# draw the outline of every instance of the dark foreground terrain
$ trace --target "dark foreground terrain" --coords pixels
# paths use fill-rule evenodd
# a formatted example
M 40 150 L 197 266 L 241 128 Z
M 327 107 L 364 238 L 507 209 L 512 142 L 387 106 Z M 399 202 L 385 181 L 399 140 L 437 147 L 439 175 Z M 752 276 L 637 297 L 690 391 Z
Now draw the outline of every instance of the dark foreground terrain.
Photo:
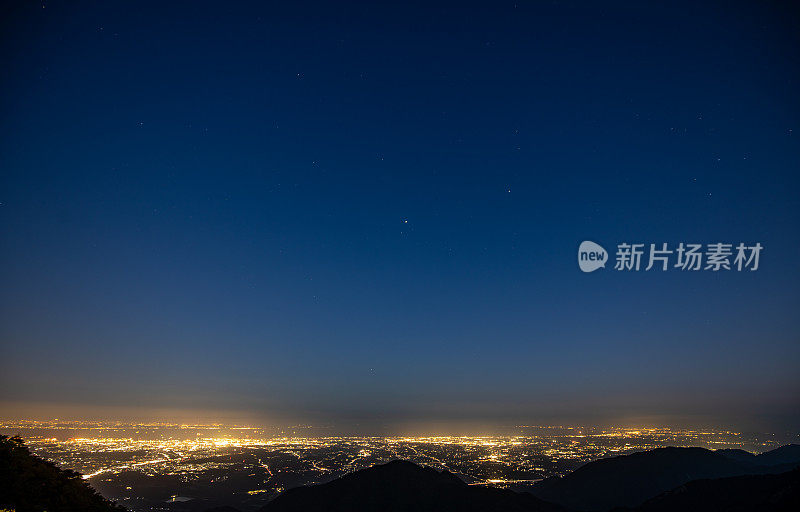
M 104 498 L 88 485 L 79 473 L 68 470 L 62 470 L 53 464 L 31 454 L 20 438 L 0 436 L 0 510 L 6 509 L 18 512 L 73 512 L 125 512 L 125 508 L 115 505 Z
M 603 459 L 588 463 L 562 478 L 549 479 L 532 488 L 531 492 L 541 499 L 559 504 L 573 510 L 609 510 L 615 507 L 637 507 L 647 500 L 695 480 L 717 479 L 737 476 L 775 474 L 785 473 L 794 469 L 800 461 L 800 445 L 788 445 L 757 456 L 737 450 L 712 451 L 702 448 L 660 448 L 617 457 Z
M 624 512 L 661 512 L 671 511 L 692 512 L 733 511 L 786 512 L 800 510 L 800 468 L 778 474 L 752 475 L 713 479 L 691 480 L 656 495 L 632 508 L 623 508 L 620 504 L 638 499 L 646 490 L 668 485 L 675 479 L 677 467 L 664 467 L 660 475 L 654 468 L 636 475 L 629 465 L 643 469 L 641 458 L 616 460 L 616 463 L 602 465 L 608 474 L 595 473 L 594 467 L 589 475 L 601 477 L 601 482 L 611 486 L 610 491 L 587 485 L 582 474 L 579 479 L 564 478 L 558 485 L 550 484 L 546 489 L 557 489 L 567 497 L 571 487 L 577 497 L 588 503 L 593 500 L 607 504 L 599 508 L 568 508 L 536 498 L 532 494 L 479 486 L 468 486 L 452 474 L 418 466 L 408 462 L 397 461 L 356 472 L 326 484 L 292 489 L 266 505 L 261 512 L 289 512 L 312 511 L 340 512 L 349 511 L 477 511 L 539 512 L 543 511 L 590 510 Z M 655 463 L 661 463 L 665 454 L 645 452 L 644 458 Z M 613 492 L 624 490 L 631 494 L 617 494 L 617 503 L 613 504 Z M 683 455 L 667 453 L 670 460 L 680 460 Z
M 542 501 L 529 494 L 481 486 L 469 486 L 456 476 L 446 471 L 441 472 L 405 461 L 397 460 L 386 464 L 355 472 L 326 484 L 291 489 L 269 503 L 263 508 L 262 512 L 294 512 L 318 510 L 333 511 L 360 510 L 394 512 L 409 511 L 441 511 L 445 510 L 498 512 L 502 511 L 515 512 L 532 511 L 551 512 L 564 511 L 562 507 Z
M 384 512 L 482 511 L 491 512 L 565 512 L 569 511 L 660 512 L 672 511 L 693 512 L 784 512 L 800 510 L 800 445 L 789 445 L 760 455 L 736 450 L 712 451 L 700 448 L 664 448 L 590 462 L 565 477 L 547 480 L 523 492 L 478 485 L 468 485 L 452 473 L 399 460 L 357 471 L 327 483 L 290 489 L 264 506 L 260 512 L 343 512 L 347 511 Z M 20 512 L 125 511 L 98 494 L 76 472 L 64 470 L 31 454 L 20 439 L 0 436 L 0 508 Z M 237 512 L 233 507 L 213 509 L 217 512 Z M 181 510 L 181 504 L 175 504 L 174 511 Z

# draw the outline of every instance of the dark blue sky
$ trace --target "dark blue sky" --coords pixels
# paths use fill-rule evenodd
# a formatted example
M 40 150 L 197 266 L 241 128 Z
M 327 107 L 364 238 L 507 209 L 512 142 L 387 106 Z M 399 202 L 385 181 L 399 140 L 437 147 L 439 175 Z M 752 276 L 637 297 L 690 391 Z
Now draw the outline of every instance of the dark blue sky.
M 563 422 L 627 422 L 791 429 L 800 426 L 800 129 L 798 12 L 788 3 L 675 3 L 520 2 L 316 5 L 312 4 L 21 3 L 3 6 L 0 117 L 1 381 L 4 416 L 215 418 L 281 423 L 300 421 L 346 428 L 403 430 L 413 425 L 503 425 Z M 617 272 L 611 267 L 586 275 L 576 267 L 577 245 L 593 239 L 613 252 L 619 242 L 760 243 L 765 246 L 757 272 Z

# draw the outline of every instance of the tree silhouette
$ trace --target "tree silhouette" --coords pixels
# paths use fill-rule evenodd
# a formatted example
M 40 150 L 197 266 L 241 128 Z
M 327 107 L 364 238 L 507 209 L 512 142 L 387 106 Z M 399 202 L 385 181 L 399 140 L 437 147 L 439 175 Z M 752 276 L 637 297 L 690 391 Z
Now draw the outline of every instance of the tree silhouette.
M 70 512 L 74 511 L 99 512 L 125 512 L 125 508 L 114 504 L 97 493 L 82 477 L 80 473 L 70 470 L 62 470 L 52 463 L 33 455 L 18 436 L 10 437 L 0 435 L 0 509 L 10 509 L 19 512 Z

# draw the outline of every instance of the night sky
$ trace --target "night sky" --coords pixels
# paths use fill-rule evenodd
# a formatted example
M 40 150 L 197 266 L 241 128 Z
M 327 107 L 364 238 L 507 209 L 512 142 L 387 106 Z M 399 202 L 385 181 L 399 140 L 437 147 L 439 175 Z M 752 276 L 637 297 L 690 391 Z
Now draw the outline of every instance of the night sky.
M 481 428 L 526 424 L 583 423 L 652 424 L 800 430 L 800 17 L 791 3 L 524 2 L 383 4 L 97 2 L 5 2 L 0 13 L 0 350 L 0 417 L 211 419 L 279 424 L 304 423 L 365 432 Z M 616 271 L 611 264 L 591 274 L 578 270 L 577 247 L 584 240 L 596 241 L 614 255 L 618 243 L 762 243 L 758 271 Z

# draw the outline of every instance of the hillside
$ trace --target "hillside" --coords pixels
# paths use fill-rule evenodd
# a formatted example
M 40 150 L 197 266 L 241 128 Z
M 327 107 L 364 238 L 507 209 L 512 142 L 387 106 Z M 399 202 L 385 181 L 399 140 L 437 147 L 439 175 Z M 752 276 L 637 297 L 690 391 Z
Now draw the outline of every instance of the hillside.
M 0 509 L 10 509 L 19 512 L 125 512 L 125 508 L 115 505 L 101 496 L 85 482 L 79 473 L 60 469 L 55 465 L 31 454 L 20 438 L 4 436 L 0 436 Z
M 534 487 L 531 491 L 536 497 L 576 510 L 606 510 L 616 507 L 635 507 L 649 499 L 693 480 L 722 478 L 742 475 L 775 474 L 791 470 L 800 461 L 793 444 L 755 457 L 739 450 L 717 452 L 701 448 L 662 448 L 590 462 L 562 478 L 550 479 Z M 775 461 L 779 464 L 769 464 Z
M 629 492 L 612 496 L 598 485 L 590 490 L 596 493 L 579 495 L 584 502 L 614 501 L 619 502 L 640 500 L 635 507 L 608 506 L 597 510 L 620 512 L 665 512 L 679 510 L 683 512 L 786 512 L 800 509 L 800 469 L 777 474 L 750 475 L 711 479 L 691 479 L 691 475 L 719 471 L 761 470 L 766 471 L 784 466 L 742 465 L 739 460 L 747 452 L 728 454 L 701 449 L 685 449 L 672 448 L 655 450 L 599 461 L 586 466 L 582 479 L 592 477 L 612 487 L 611 492 Z M 447 471 L 440 472 L 405 461 L 394 461 L 387 464 L 362 470 L 325 484 L 291 489 L 265 506 L 261 512 L 282 512 L 397 511 L 414 512 L 437 511 L 497 511 L 524 512 L 570 510 L 536 498 L 530 494 L 479 486 L 469 486 Z M 691 480 L 639 499 L 643 494 L 677 476 L 678 472 L 688 470 L 683 477 Z M 788 460 L 785 455 L 792 449 L 784 449 L 761 460 Z M 572 481 L 567 478 L 561 479 L 572 485 L 582 480 Z M 690 461 L 698 465 L 693 468 L 685 467 Z M 636 477 L 635 470 L 644 471 Z M 651 486 L 643 485 L 650 480 Z
M 357 510 L 361 512 L 440 512 L 450 510 L 482 512 L 560 512 L 562 508 L 542 501 L 529 494 L 480 486 L 469 486 L 454 475 L 446 471 L 441 472 L 404 461 L 395 461 L 355 472 L 325 484 L 291 489 L 263 507 L 261 512 L 310 512 L 315 511 L 338 512 L 351 512 Z
M 753 475 L 707 480 L 695 480 L 649 500 L 635 509 L 635 512 L 705 512 L 714 511 L 737 512 L 792 512 L 800 510 L 800 469 L 776 475 Z

